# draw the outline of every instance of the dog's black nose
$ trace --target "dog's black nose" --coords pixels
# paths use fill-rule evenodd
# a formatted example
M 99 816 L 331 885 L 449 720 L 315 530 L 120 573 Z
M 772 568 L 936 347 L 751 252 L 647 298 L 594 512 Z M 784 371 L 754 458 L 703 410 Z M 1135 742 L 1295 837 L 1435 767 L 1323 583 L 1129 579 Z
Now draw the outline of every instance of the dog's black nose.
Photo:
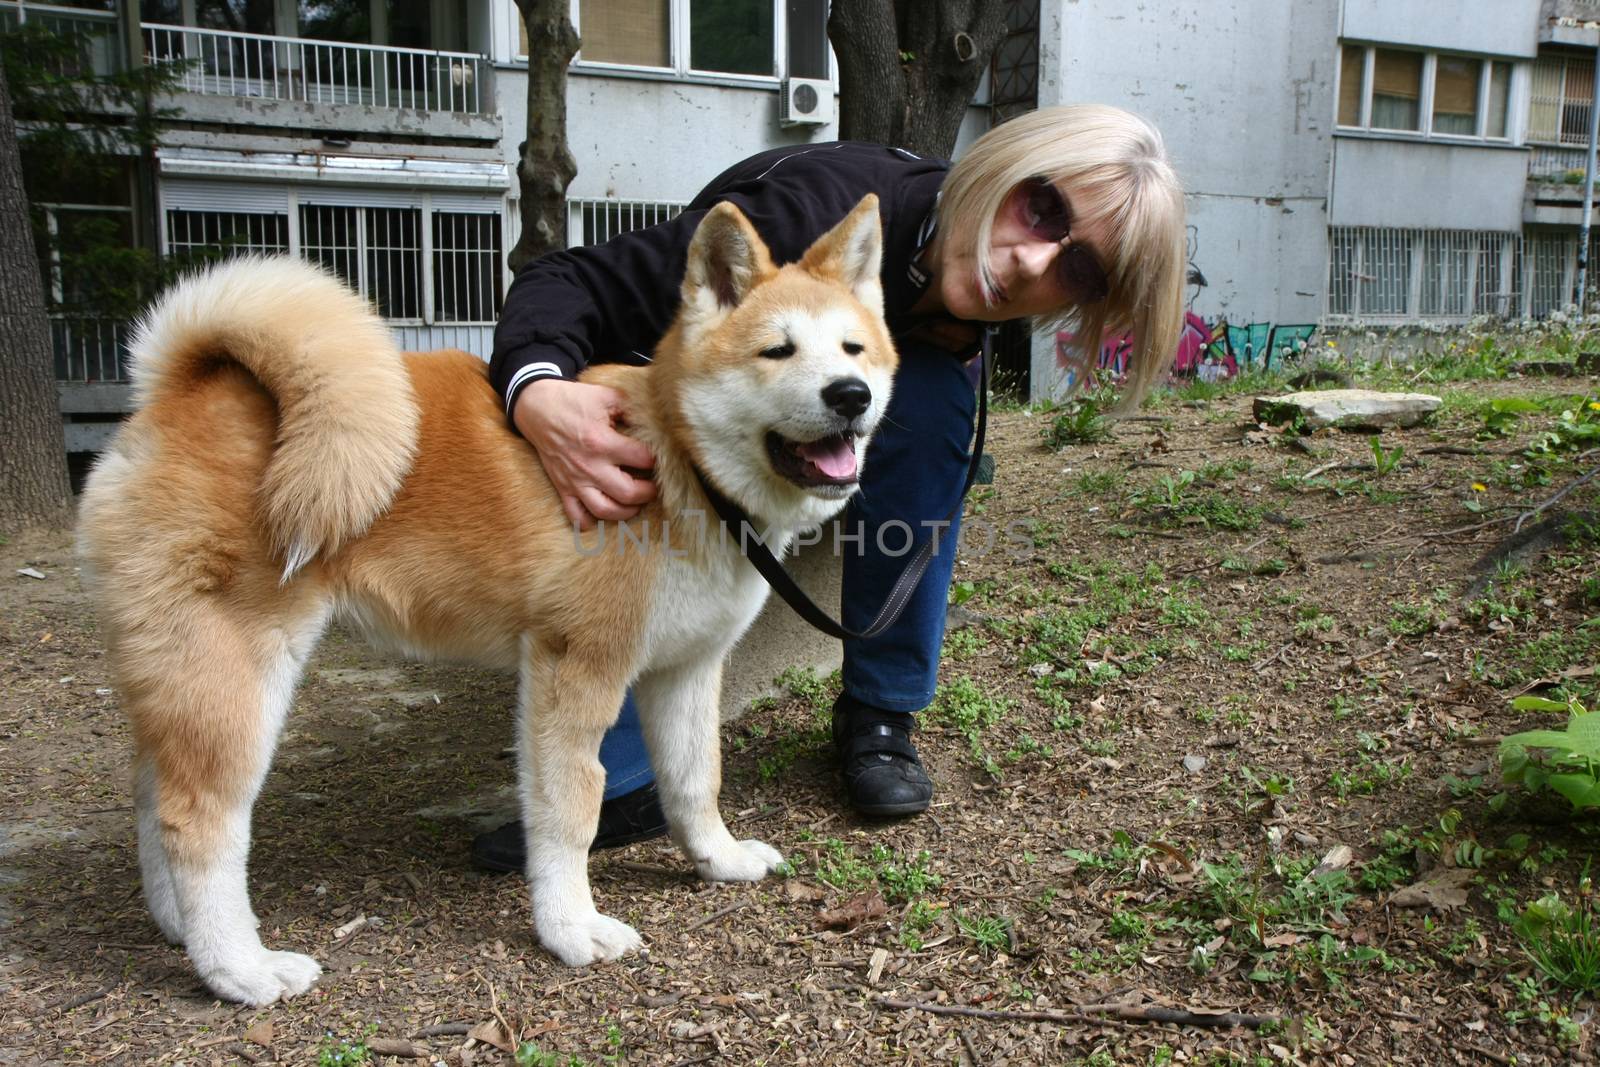
M 821 398 L 828 407 L 843 417 L 852 419 L 863 413 L 871 404 L 872 394 L 867 384 L 859 378 L 849 377 L 834 380 L 822 389 Z

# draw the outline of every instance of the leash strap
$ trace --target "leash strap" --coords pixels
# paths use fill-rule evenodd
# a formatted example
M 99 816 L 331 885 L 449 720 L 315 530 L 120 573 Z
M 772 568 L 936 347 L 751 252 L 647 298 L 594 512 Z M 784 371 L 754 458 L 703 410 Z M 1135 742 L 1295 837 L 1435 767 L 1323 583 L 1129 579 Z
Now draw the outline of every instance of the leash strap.
M 707 497 L 726 528 L 737 533 L 740 549 L 774 591 L 814 628 L 840 639 L 869 639 L 882 633 L 896 622 L 904 610 L 946 534 L 960 514 L 967 494 L 979 473 L 986 433 L 987 399 L 990 385 L 993 327 L 985 326 L 982 333 L 976 431 L 965 483 L 959 497 L 943 524 L 911 557 L 873 621 L 862 631 L 851 630 L 822 610 L 792 578 L 760 538 L 744 536 L 754 528 L 750 518 L 739 506 L 715 489 L 697 469 L 696 474 Z

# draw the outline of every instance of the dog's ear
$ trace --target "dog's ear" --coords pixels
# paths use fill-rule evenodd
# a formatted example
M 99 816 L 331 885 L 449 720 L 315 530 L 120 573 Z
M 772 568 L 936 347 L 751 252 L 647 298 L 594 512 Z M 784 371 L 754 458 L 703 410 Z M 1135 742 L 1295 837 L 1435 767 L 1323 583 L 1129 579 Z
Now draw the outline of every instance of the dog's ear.
M 690 243 L 682 291 L 683 304 L 709 316 L 719 316 L 740 303 L 755 286 L 775 271 L 767 247 L 743 213 L 734 205 L 724 201 L 715 205 L 700 222 Z
M 845 284 L 868 309 L 881 316 L 883 312 L 883 297 L 881 281 L 882 234 L 877 195 L 868 193 L 843 220 L 814 243 L 801 260 L 802 267 L 812 274 L 835 279 Z

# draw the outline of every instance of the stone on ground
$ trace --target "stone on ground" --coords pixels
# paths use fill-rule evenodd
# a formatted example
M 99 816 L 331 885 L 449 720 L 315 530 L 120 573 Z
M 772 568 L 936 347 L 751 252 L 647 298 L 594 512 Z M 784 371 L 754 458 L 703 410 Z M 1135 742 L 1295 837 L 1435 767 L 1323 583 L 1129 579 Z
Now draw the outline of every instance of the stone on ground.
M 1344 430 L 1373 430 L 1388 427 L 1408 427 L 1418 425 L 1440 406 L 1441 398 L 1427 394 L 1388 392 L 1359 389 L 1333 389 L 1254 398 L 1254 416 L 1258 421 L 1276 425 L 1299 420 L 1299 425 L 1307 431 L 1333 426 Z

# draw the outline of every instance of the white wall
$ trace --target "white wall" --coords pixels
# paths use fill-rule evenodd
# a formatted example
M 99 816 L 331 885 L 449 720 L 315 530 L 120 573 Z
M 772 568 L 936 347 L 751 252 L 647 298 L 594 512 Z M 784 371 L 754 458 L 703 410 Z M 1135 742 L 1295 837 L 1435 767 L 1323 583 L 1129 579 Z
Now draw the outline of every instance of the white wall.
M 1352 136 L 1335 139 L 1334 189 L 1330 204 L 1330 225 L 1345 226 L 1520 231 L 1528 162 L 1527 152 L 1515 148 L 1432 144 L 1411 140 L 1386 140 Z
M 774 87 L 736 88 L 716 84 L 599 75 L 569 71 L 567 94 L 568 142 L 579 168 L 567 195 L 576 198 L 602 197 L 688 201 L 710 180 L 733 163 L 769 148 L 837 139 L 838 125 L 782 128 L 777 123 L 778 89 Z M 504 128 L 503 145 L 506 159 L 514 168 L 526 125 L 526 69 L 506 66 L 496 70 Z M 987 108 L 969 108 L 957 145 L 957 155 L 988 127 Z
M 1243 0 L 1222 5 L 1208 0 L 1151 0 L 1138 4 L 1044 0 L 1041 22 L 1041 104 L 1092 101 L 1118 105 L 1142 114 L 1160 128 L 1189 194 L 1193 263 L 1210 283 L 1196 294 L 1194 310 L 1208 319 L 1224 314 L 1233 322 L 1309 323 L 1319 317 L 1326 270 L 1326 199 L 1329 182 L 1337 10 L 1325 0 Z
M 1431 49 L 1533 58 L 1537 51 L 1541 0 L 1414 0 L 1343 0 L 1342 23 L 1338 33 L 1343 39 L 1416 46 Z

